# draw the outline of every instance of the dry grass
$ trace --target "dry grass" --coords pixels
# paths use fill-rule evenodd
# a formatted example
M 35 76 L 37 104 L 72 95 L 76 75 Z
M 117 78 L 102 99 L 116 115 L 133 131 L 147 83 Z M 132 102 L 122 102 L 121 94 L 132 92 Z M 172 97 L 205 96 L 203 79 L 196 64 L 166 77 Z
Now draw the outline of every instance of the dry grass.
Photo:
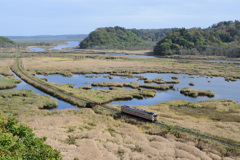
M 11 76 L 13 75 L 10 70 L 10 69 L 11 64 L 12 66 L 13 60 L 9 58 L 0 58 L 0 75 Z
M 57 73 L 62 74 L 71 72 L 72 73 L 111 73 L 115 72 L 120 73 L 124 72 L 127 73 L 143 73 L 148 72 L 171 73 L 182 73 L 200 75 L 231 77 L 239 78 L 240 68 L 236 67 L 232 65 L 227 65 L 224 63 L 206 62 L 202 61 L 180 60 L 156 58 L 137 58 L 116 56 L 94 55 L 70 55 L 67 57 L 44 57 L 24 58 L 23 63 L 26 70 L 32 71 L 36 71 L 43 74 L 55 74 Z
M 199 131 L 213 135 L 232 139 L 239 142 L 240 140 L 240 104 L 234 101 L 230 100 L 221 99 L 219 100 L 206 101 L 196 102 L 189 102 L 184 100 L 164 102 L 159 103 L 155 106 L 137 106 L 140 108 L 152 111 L 158 113 L 159 120 L 169 123 L 185 127 L 187 128 L 199 130 Z
M 111 117 L 99 114 L 95 114 L 91 109 L 83 109 L 79 110 L 59 110 L 53 111 L 47 116 L 42 116 L 42 112 L 31 117 L 21 117 L 21 122 L 28 124 L 33 128 L 37 136 L 48 136 L 46 143 L 61 151 L 60 152 L 65 160 L 71 160 L 75 158 L 82 159 L 95 159 L 99 160 L 110 159 L 160 159 L 174 159 L 178 158 L 187 159 L 210 159 L 214 157 L 221 160 L 221 151 L 205 147 L 202 143 L 203 151 L 196 147 L 199 142 L 189 141 L 176 141 L 175 138 L 170 135 L 166 135 L 166 137 L 144 134 L 136 126 L 122 122 L 119 120 L 115 120 Z M 228 159 L 235 159 L 240 157 L 231 157 Z
M 112 53 L 127 54 L 140 55 L 144 55 L 151 54 L 152 52 L 152 50 L 105 50 L 89 49 L 75 49 L 73 50 L 81 51 L 82 53 L 86 52 L 87 53 Z M 71 49 L 70 47 L 69 49 Z

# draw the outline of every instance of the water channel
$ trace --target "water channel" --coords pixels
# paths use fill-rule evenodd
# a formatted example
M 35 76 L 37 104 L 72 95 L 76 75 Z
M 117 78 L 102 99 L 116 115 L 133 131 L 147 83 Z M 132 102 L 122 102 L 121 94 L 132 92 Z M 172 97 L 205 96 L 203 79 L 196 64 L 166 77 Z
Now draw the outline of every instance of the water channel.
M 222 99 L 232 99 L 236 101 L 240 102 L 239 92 L 240 88 L 240 79 L 235 82 L 228 82 L 222 77 L 212 77 L 212 78 L 205 76 L 190 76 L 186 74 L 171 74 L 149 73 L 145 73 L 143 74 L 136 74 L 133 76 L 143 76 L 149 79 L 159 78 L 160 76 L 164 80 L 172 80 L 171 77 L 174 76 L 179 76 L 180 83 L 175 85 L 175 90 L 162 91 L 158 91 L 155 97 L 151 98 L 142 99 L 142 100 L 137 99 L 133 99 L 128 101 L 115 101 L 109 104 L 115 104 L 138 105 L 154 105 L 160 102 L 175 100 L 185 100 L 194 102 L 199 101 L 205 100 Z M 52 82 L 60 84 L 68 83 L 75 84 L 74 88 L 85 86 L 90 86 L 94 82 L 137 82 L 140 84 L 145 84 L 143 80 L 138 80 L 138 78 L 131 78 L 119 76 L 115 76 L 111 79 L 107 78 L 108 74 L 94 74 L 78 75 L 74 75 L 71 77 L 66 77 L 59 75 L 49 75 L 47 76 L 36 74 L 37 77 L 43 78 L 47 78 L 48 82 Z M 200 97 L 194 98 L 186 96 L 180 93 L 180 90 L 185 87 L 188 87 L 200 90 L 210 90 L 215 93 L 215 97 L 211 98 L 205 97 Z M 99 88 L 102 89 L 108 89 L 108 87 L 93 87 L 93 89 Z M 190 87 L 188 83 L 192 82 L 196 85 Z M 93 78 L 88 78 L 88 76 L 93 76 Z M 128 88 L 124 87 L 127 89 L 132 89 Z M 155 83 L 149 83 L 154 84 Z
M 194 102 L 199 101 L 205 100 L 222 99 L 232 99 L 240 103 L 239 90 L 240 92 L 240 79 L 235 82 L 228 82 L 222 77 L 212 77 L 212 78 L 204 76 L 191 76 L 184 74 L 170 74 L 148 73 L 143 74 L 139 74 L 134 76 L 143 76 L 149 79 L 152 79 L 160 77 L 164 80 L 171 80 L 171 76 L 179 76 L 180 83 L 174 85 L 176 90 L 161 91 L 157 91 L 156 96 L 152 98 L 148 98 L 140 100 L 138 99 L 134 99 L 126 101 L 114 101 L 109 104 L 142 105 L 154 105 L 160 102 L 175 100 L 185 100 Z M 61 84 L 68 83 L 75 84 L 75 88 L 83 86 L 90 86 L 94 82 L 137 82 L 141 84 L 145 84 L 143 80 L 138 80 L 138 78 L 131 78 L 116 76 L 112 79 L 104 77 L 109 75 L 107 74 L 94 74 L 78 75 L 74 75 L 71 77 L 64 77 L 60 75 L 51 75 L 47 76 L 41 75 L 36 74 L 36 76 L 43 78 L 47 78 L 49 82 L 53 82 Z M 185 87 L 189 87 L 189 82 L 193 82 L 196 86 L 191 86 L 191 88 L 202 90 L 210 90 L 215 93 L 215 97 L 211 98 L 205 97 L 200 97 L 194 98 L 190 97 L 180 94 L 180 90 Z M 15 89 L 20 89 L 24 88 L 27 89 L 31 89 L 35 92 L 41 95 L 46 94 L 39 90 L 29 85 L 22 81 Z M 80 42 L 68 42 L 69 45 L 57 46 L 52 49 L 59 50 L 64 50 L 64 48 L 78 46 Z M 76 108 L 76 107 L 62 101 L 58 100 L 58 109 L 71 108 Z M 135 55 L 120 54 L 114 53 L 104 53 L 107 55 L 115 55 L 133 57 L 139 57 L 158 58 L 153 56 Z M 240 63 L 240 61 L 213 60 L 202 60 L 205 61 L 213 61 L 217 63 L 225 62 L 234 63 Z M 108 87 L 93 87 L 94 90 L 98 88 L 103 89 L 108 89 Z M 41 48 L 34 48 L 38 51 L 42 51 Z M 93 78 L 88 78 L 85 76 L 93 76 Z M 130 89 L 129 87 L 125 89 Z
M 6 89 L 9 90 L 16 90 L 25 89 L 29 89 L 36 93 L 40 95 L 47 95 L 54 99 L 58 101 L 58 105 L 57 109 L 62 109 L 73 108 L 77 108 L 77 107 L 63 101 L 56 99 L 56 98 L 49 95 L 43 92 L 28 84 L 22 80 L 21 83 L 17 84 L 17 87 L 16 87 L 12 89 Z M 16 79 L 20 79 L 17 75 L 12 72 L 14 75 Z

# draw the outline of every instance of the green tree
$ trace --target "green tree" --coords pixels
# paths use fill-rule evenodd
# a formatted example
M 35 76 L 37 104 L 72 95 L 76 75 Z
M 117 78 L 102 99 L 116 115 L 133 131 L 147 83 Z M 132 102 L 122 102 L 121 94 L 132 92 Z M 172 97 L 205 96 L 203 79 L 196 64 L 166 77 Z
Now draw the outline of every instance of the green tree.
M 37 159 L 35 160 L 44 159 L 56 159 L 54 160 L 62 159 L 60 152 L 56 150 L 53 150 L 51 146 L 44 144 L 47 138 L 45 137 L 42 138 L 36 137 L 32 131 L 32 129 L 25 125 L 18 125 L 18 121 L 16 118 L 12 117 L 8 118 L 4 117 L 1 116 L 1 111 L 0 113 L 0 159 L 27 159 L 32 160 Z

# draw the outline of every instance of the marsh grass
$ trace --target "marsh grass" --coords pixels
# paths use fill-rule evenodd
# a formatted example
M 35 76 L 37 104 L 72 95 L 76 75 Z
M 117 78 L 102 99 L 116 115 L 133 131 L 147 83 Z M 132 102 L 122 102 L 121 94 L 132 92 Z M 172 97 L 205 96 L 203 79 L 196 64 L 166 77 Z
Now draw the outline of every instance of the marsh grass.
M 21 80 L 20 79 L 16 79 L 13 77 L 0 77 L 0 90 L 9 89 L 14 88 L 18 85 L 17 84 L 21 82 Z
M 144 85 L 137 83 L 139 82 L 133 82 L 129 83 L 125 82 L 117 83 L 119 82 L 100 82 L 96 83 L 98 82 L 94 82 L 90 85 L 94 86 L 109 87 L 121 87 L 119 88 L 125 87 L 129 87 L 134 89 L 139 88 L 146 88 L 150 89 L 163 90 L 167 90 L 173 88 L 173 86 L 171 85 L 158 85 L 142 84 Z
M 140 98 L 149 97 L 154 97 L 156 93 L 156 91 L 154 90 L 140 90 L 142 91 L 137 90 L 127 89 L 117 88 L 113 88 L 110 90 L 101 90 L 103 89 L 89 90 L 91 89 L 86 90 L 86 89 L 81 87 L 77 88 L 72 88 L 67 86 L 69 85 L 61 84 L 61 85 L 54 83 L 52 83 L 50 84 L 58 88 L 67 93 L 70 93 L 75 96 L 80 97 L 99 104 L 102 104 L 116 100 L 119 100 L 132 99 L 136 97 Z M 115 83 L 113 85 L 104 83 L 103 85 L 106 86 L 119 86 L 119 84 Z M 97 85 L 97 83 L 93 83 L 93 87 L 95 85 Z
M 155 79 L 150 79 L 143 81 L 146 83 L 151 83 L 164 84 L 176 84 L 180 83 L 180 80 L 173 80 L 165 81 L 161 79 L 163 78 L 157 78 Z
M 103 55 L 70 55 L 61 54 L 57 55 L 51 55 L 54 57 L 38 57 L 24 58 L 23 62 L 26 69 L 31 71 L 35 71 L 41 74 L 63 74 L 70 72 L 74 74 L 79 73 L 111 73 L 126 73 L 130 74 L 137 73 L 144 73 L 148 72 L 155 73 L 179 73 L 193 75 L 221 76 L 224 77 L 235 77 L 235 79 L 240 78 L 239 74 L 240 68 L 230 64 L 226 65 L 223 63 L 209 62 L 189 60 L 179 60 L 163 58 L 138 58 L 115 56 L 111 56 L 116 58 L 111 59 L 107 56 Z
M 170 105 L 170 109 L 174 110 L 175 111 L 179 114 L 183 114 L 188 115 L 199 118 L 204 118 L 204 117 L 214 121 L 229 122 L 240 122 L 240 106 L 237 102 L 230 100 L 220 100 L 216 101 L 207 101 L 192 103 L 194 102 L 188 102 L 184 104 Z M 220 105 L 216 102 L 220 101 L 221 103 Z
M 44 95 L 41 96 L 35 93 L 31 90 L 27 90 L 23 89 L 21 90 L 16 90 L 0 91 L 0 107 L 2 112 L 7 115 L 18 115 L 30 113 L 32 111 L 38 109 L 52 109 L 57 107 L 57 101 L 48 96 Z
M 187 96 L 194 97 L 202 96 L 213 97 L 215 96 L 215 94 L 209 90 L 202 90 L 192 89 L 188 87 L 184 87 L 186 88 L 181 89 L 180 93 L 181 93 Z

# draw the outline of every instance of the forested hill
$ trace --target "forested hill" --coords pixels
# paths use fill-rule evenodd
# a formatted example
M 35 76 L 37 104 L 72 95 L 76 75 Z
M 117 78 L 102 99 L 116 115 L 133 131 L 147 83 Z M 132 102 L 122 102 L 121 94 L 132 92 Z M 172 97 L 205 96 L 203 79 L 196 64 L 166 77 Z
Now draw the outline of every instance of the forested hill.
M 82 41 L 79 45 L 81 49 L 128 49 L 152 49 L 153 47 L 156 43 L 158 41 L 162 38 L 167 35 L 167 33 L 172 30 L 170 29 L 165 29 L 167 30 L 162 29 L 156 30 L 143 30 L 131 29 L 127 29 L 120 27 L 116 26 L 118 27 L 111 27 L 99 28 L 89 34 L 89 36 Z
M 168 28 L 164 29 L 128 29 L 134 33 L 139 37 L 146 41 L 151 42 L 155 42 L 155 43 L 159 41 L 163 38 L 167 36 L 168 33 L 174 30 L 175 29 Z
M 177 29 L 170 33 L 164 38 L 158 42 L 154 48 L 154 54 L 159 55 L 170 55 L 174 54 L 187 55 L 189 54 L 194 55 L 214 55 L 221 56 L 236 57 L 240 57 L 240 21 L 226 21 L 215 24 L 208 28 L 204 29 L 197 28 L 187 29 L 183 28 L 181 29 Z
M 0 36 L 0 46 L 2 47 L 6 47 L 15 45 L 15 42 L 6 37 Z

